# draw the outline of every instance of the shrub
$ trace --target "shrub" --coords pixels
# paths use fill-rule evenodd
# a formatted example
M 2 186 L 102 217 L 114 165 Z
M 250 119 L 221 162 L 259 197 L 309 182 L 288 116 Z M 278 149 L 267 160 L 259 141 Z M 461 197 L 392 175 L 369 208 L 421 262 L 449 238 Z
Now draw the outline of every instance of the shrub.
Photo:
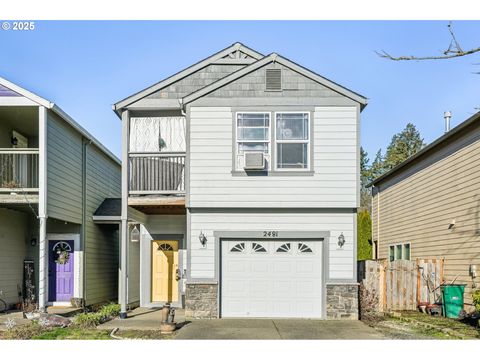
M 84 328 L 88 328 L 95 327 L 102 323 L 107 321 L 119 315 L 120 309 L 120 305 L 111 303 L 113 304 L 108 304 L 101 307 L 98 311 L 89 313 L 83 313 L 76 316 L 74 320 L 74 325 L 78 327 Z
M 480 312 L 480 290 L 476 290 L 473 294 L 472 297 L 473 301 L 473 305 L 475 306 L 477 312 Z
M 15 326 L 5 331 L 4 336 L 5 339 L 18 340 L 27 340 L 39 335 L 45 332 L 45 328 L 41 326 L 38 322 L 33 322 L 27 324 Z
M 358 213 L 357 218 L 357 260 L 368 260 L 372 259 L 372 246 L 371 242 L 372 238 L 372 223 L 370 215 L 367 210 L 363 210 Z

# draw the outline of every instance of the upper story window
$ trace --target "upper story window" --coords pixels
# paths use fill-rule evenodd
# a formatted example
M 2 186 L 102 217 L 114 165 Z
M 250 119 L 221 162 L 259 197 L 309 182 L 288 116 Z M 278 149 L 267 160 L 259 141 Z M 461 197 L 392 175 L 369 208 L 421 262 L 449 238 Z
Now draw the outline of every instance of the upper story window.
M 276 149 L 276 169 L 280 170 L 297 169 L 309 169 L 310 150 L 309 116 L 309 112 L 276 112 L 276 129 L 275 133 Z
M 237 113 L 236 120 L 236 138 L 237 170 L 243 169 L 244 163 L 244 154 L 250 152 L 260 152 L 264 154 L 268 168 L 269 164 L 270 150 L 270 113 L 266 112 L 243 112 Z

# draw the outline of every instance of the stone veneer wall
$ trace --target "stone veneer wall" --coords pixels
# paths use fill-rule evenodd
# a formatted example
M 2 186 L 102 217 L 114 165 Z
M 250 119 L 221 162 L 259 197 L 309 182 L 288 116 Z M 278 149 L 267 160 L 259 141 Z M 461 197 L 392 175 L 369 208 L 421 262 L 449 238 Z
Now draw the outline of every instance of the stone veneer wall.
M 217 299 L 218 289 L 218 284 L 188 284 L 187 282 L 185 297 L 185 316 L 192 318 L 218 318 L 218 303 Z
M 358 284 L 326 284 L 327 291 L 326 306 L 327 319 L 337 319 L 358 320 L 359 317 L 358 312 L 358 291 L 359 289 Z

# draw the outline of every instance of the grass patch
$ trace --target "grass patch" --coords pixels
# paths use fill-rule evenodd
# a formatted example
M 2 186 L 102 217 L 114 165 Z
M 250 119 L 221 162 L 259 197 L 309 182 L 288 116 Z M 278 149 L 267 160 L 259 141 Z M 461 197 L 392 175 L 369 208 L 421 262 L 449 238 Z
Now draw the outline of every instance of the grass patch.
M 110 336 L 110 332 L 105 330 L 82 329 L 80 328 L 56 328 L 39 335 L 32 337 L 33 340 L 113 340 Z
M 442 329 L 450 329 L 457 333 L 462 335 L 468 338 L 480 338 L 480 328 L 464 323 L 459 320 L 442 317 L 432 316 L 419 312 L 415 312 L 402 312 L 401 314 L 402 318 L 419 322 L 423 323 Z
M 120 330 L 115 333 L 115 335 L 126 339 L 136 339 L 149 340 L 162 339 L 166 340 L 175 338 L 173 334 L 163 334 L 162 335 L 160 331 L 148 330 Z

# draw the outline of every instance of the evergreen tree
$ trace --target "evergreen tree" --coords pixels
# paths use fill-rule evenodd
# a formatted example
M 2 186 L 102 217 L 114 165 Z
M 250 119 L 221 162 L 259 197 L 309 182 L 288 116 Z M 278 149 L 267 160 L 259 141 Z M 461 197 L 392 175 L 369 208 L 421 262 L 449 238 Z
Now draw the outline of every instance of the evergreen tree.
M 390 170 L 423 148 L 425 145 L 424 141 L 419 132 L 412 123 L 408 123 L 405 128 L 399 133 L 394 135 L 387 149 L 383 163 L 383 171 L 387 171 Z
M 360 153 L 360 172 L 361 190 L 360 207 L 369 211 L 370 211 L 371 207 L 371 190 L 367 186 L 371 180 L 368 153 L 361 146 Z
M 369 212 L 365 210 L 358 211 L 357 220 L 357 260 L 367 260 L 372 259 L 372 239 L 371 218 Z

